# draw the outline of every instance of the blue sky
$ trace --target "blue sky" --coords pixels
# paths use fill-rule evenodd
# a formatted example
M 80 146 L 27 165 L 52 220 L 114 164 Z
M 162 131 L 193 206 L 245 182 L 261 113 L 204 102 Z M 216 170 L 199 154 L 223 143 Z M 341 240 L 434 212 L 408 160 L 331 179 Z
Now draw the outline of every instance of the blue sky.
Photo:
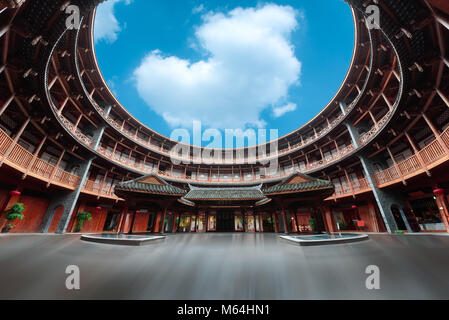
M 259 1 L 215 0 L 206 1 L 190 0 L 185 1 L 127 0 L 110 0 L 98 6 L 95 30 L 96 52 L 102 73 L 120 102 L 138 119 L 155 130 L 167 136 L 175 129 L 182 127 L 191 129 L 193 120 L 201 121 L 203 128 L 232 129 L 261 128 L 278 129 L 281 136 L 290 132 L 308 121 L 327 104 L 339 88 L 349 66 L 353 48 L 354 27 L 349 6 L 342 0 L 311 1 L 307 0 L 263 2 Z

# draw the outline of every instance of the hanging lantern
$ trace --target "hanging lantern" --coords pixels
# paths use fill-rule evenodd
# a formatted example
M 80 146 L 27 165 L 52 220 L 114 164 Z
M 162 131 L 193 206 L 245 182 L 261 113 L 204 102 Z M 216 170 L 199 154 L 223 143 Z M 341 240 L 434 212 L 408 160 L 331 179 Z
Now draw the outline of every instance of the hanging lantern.
M 21 194 L 21 192 L 17 190 L 13 190 L 15 191 L 10 191 L 10 195 L 13 196 L 20 196 Z
M 441 188 L 440 188 L 433 190 L 434 195 L 439 196 L 440 196 L 445 194 L 445 190 Z
M 168 212 L 168 215 L 171 216 L 174 214 L 172 212 Z
M 101 211 L 102 209 L 102 207 L 101 206 L 97 206 L 96 209 L 97 211 Z

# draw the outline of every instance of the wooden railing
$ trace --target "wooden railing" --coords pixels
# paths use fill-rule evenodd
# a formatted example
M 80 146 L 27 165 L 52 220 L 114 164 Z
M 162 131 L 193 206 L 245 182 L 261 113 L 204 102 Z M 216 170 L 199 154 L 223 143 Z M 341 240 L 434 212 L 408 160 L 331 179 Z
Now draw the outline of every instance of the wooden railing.
M 374 178 L 377 185 L 381 185 L 396 181 L 403 180 L 409 176 L 415 174 L 420 171 L 426 170 L 426 169 L 445 157 L 449 156 L 446 152 L 444 147 L 441 144 L 438 139 L 436 139 L 419 151 L 419 156 L 415 154 L 403 161 L 392 167 L 374 174 Z M 442 142 L 449 148 L 449 127 L 440 136 Z
M 432 142 L 420 151 L 421 156 L 423 160 L 426 165 L 431 164 L 446 155 L 444 149 L 441 145 L 438 140 L 435 140 Z
M 49 183 L 53 183 L 61 185 L 70 189 L 74 189 L 78 184 L 80 177 L 67 172 L 36 157 L 20 145 L 14 142 L 14 140 L 7 135 L 3 130 L 0 130 L 0 159 L 9 165 L 21 171 L 21 172 L 35 176 Z
M 349 183 L 344 184 L 335 186 L 335 193 L 328 199 L 333 199 L 346 196 L 353 195 L 360 193 L 366 192 L 371 190 L 371 187 L 368 180 L 366 178 L 362 178 L 354 181 L 349 181 Z
M 147 167 L 144 162 L 140 161 L 138 163 L 130 161 L 128 157 L 123 158 L 119 155 L 113 153 L 102 146 L 97 149 L 97 152 L 116 162 L 144 173 L 149 174 L 156 173 L 162 176 L 179 180 L 196 181 L 202 182 L 206 181 L 217 182 L 237 182 L 260 181 L 265 181 L 279 178 L 288 177 L 292 172 L 292 170 L 288 171 L 283 168 L 279 171 L 273 174 L 259 173 L 261 174 L 255 174 L 250 177 L 244 176 L 237 178 L 228 177 L 228 178 L 217 177 L 215 178 L 211 177 L 203 178 L 197 177 L 193 178 L 185 176 L 173 175 L 169 170 L 162 172 L 157 172 L 157 168 L 153 166 Z M 355 149 L 353 145 L 348 145 L 343 148 L 341 148 L 339 153 L 317 162 L 312 162 L 308 164 L 302 169 L 296 167 L 293 171 L 307 172 L 330 164 L 350 153 Z M 232 175 L 230 172 L 226 175 Z M 216 174 L 215 170 L 212 174 Z
M 392 114 L 392 111 L 389 111 L 382 119 L 367 132 L 363 134 L 359 137 L 359 141 L 360 145 L 364 145 L 365 144 L 372 139 L 373 135 L 374 136 L 383 128 L 390 118 Z
M 65 126 L 82 142 L 86 145 L 90 147 L 93 147 L 94 143 L 93 139 L 87 136 L 78 128 L 62 115 L 58 114 L 60 119 Z
M 104 197 L 111 198 L 117 200 L 122 200 L 117 196 L 115 195 L 114 190 L 114 185 L 102 185 L 102 183 L 98 183 L 92 180 L 86 180 L 86 181 L 82 190 L 83 192 L 88 193 L 95 195 L 99 197 Z
M 96 110 L 116 129 L 125 135 L 129 138 L 143 145 L 151 150 L 155 151 L 159 153 L 163 153 L 170 157 L 170 150 L 166 150 L 154 144 L 149 140 L 143 139 L 136 134 L 136 132 L 132 132 L 126 129 L 111 116 L 106 116 L 106 112 L 92 99 L 92 102 Z M 306 139 L 302 142 L 297 143 L 286 148 L 281 149 L 277 152 L 281 155 L 299 148 L 310 144 L 314 142 L 326 134 L 334 128 L 341 122 L 345 115 L 341 114 L 331 121 L 329 125 L 316 132 L 316 135 L 310 137 Z M 61 118 L 69 128 L 69 129 L 73 129 L 73 125 L 65 119 Z M 257 157 L 257 160 L 263 160 L 269 156 L 264 155 L 261 157 Z M 85 137 L 79 136 L 83 141 L 87 144 Z M 241 159 L 234 159 L 234 163 L 243 160 Z M 193 157 L 189 157 L 190 161 L 195 159 Z
M 351 181 L 352 186 L 355 193 L 360 192 L 371 190 L 371 187 L 368 180 L 365 178 L 363 178 L 356 181 Z

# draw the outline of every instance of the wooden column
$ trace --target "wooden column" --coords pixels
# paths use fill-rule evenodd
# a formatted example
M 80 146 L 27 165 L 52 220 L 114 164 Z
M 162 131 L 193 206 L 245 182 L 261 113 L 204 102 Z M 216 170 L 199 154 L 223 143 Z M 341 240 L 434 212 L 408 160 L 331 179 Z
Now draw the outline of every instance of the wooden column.
M 441 145 L 441 146 L 445 151 L 448 156 L 449 154 L 449 149 L 448 147 L 441 138 L 441 135 L 432 122 L 425 113 L 422 113 L 422 115 L 425 121 L 426 121 L 433 133 L 436 138 L 436 139 Z
M 381 94 L 384 100 L 387 104 L 389 108 L 389 110 L 392 110 L 393 106 L 388 99 L 384 93 Z
M 354 198 L 355 196 L 355 194 L 354 189 L 352 183 L 352 182 L 349 177 L 349 175 L 346 169 L 344 169 L 344 174 L 345 172 L 346 179 L 350 188 L 351 192 L 353 196 Z
M 413 149 L 415 154 L 419 161 L 421 165 L 425 170 L 430 177 L 430 173 L 428 170 L 427 166 L 424 161 L 415 143 L 406 130 L 405 135 Z
M 161 228 L 160 233 L 164 233 L 165 229 L 165 221 L 167 213 L 167 207 L 165 207 L 164 210 L 162 218 Z
M 122 211 L 119 223 L 117 232 L 120 233 L 124 232 L 124 228 L 126 220 L 126 218 L 128 214 L 128 207 L 124 207 L 123 211 Z
M 274 226 L 274 230 L 277 234 L 279 231 L 279 227 L 278 225 L 276 213 L 272 213 L 272 217 Z
M 368 231 L 373 232 L 380 232 L 379 226 L 378 223 L 377 216 L 376 212 L 375 207 L 376 204 L 372 201 L 369 201 L 368 204 L 368 208 L 370 220 L 371 220 L 372 230 L 368 230 Z
M 135 210 L 132 215 L 132 219 L 129 231 L 128 230 L 128 234 L 133 234 L 133 229 L 135 220 L 137 213 Z
M 437 89 L 437 92 L 440 97 L 446 105 L 448 108 L 449 106 L 449 99 L 443 94 L 444 93 L 440 91 L 442 90 Z
M 73 127 L 73 132 L 77 132 L 76 131 L 81 120 L 82 120 L 83 114 L 80 114 L 80 115 L 77 120 Z
M 437 189 L 433 191 L 433 192 L 436 198 L 437 205 L 441 216 L 441 220 L 442 220 L 445 226 L 447 232 L 449 233 L 449 207 L 447 201 L 447 197 L 444 189 Z
M 284 233 L 288 233 L 287 223 L 285 210 L 283 208 L 282 210 L 282 215 L 284 227 Z
M 2 166 L 5 160 L 10 154 L 20 138 L 31 119 L 30 116 L 22 125 L 22 126 L 19 130 L 10 146 L 3 156 L 1 161 L 0 162 L 0 167 Z
M 66 151 L 64 148 L 61 153 L 55 166 L 51 173 L 50 177 L 47 184 L 47 187 L 49 187 L 53 179 L 55 174 L 58 169 L 63 157 L 64 157 Z
M 334 225 L 332 217 L 332 211 L 330 207 L 325 207 L 324 210 L 325 220 L 327 228 L 329 232 L 334 233 L 335 231 Z
M 370 109 L 369 114 L 375 126 L 377 126 L 377 122 L 374 116 L 371 111 Z
M 394 156 L 389 147 L 386 147 L 387 150 L 391 159 L 393 162 L 395 169 L 396 167 L 397 172 L 400 177 L 400 178 L 405 185 L 405 181 L 402 173 L 398 165 L 398 164 L 395 159 Z
M 61 115 L 63 110 L 67 104 L 69 100 L 69 97 L 66 97 L 66 98 L 63 102 L 59 109 L 58 110 L 58 114 Z
M 27 168 L 26 172 L 23 174 L 22 179 L 25 179 L 27 176 L 29 172 L 37 160 L 40 152 L 42 148 L 48 137 L 47 134 L 41 141 L 38 147 L 35 152 L 34 152 L 32 161 L 30 163 Z
M 106 182 L 107 177 L 109 173 L 109 169 L 107 172 L 106 170 L 105 176 L 104 176 L 101 184 L 99 189 L 97 199 L 99 199 L 101 194 L 102 194 L 105 182 Z
M 4 103 L 0 109 L 0 116 L 4 113 L 10 104 L 14 99 L 15 98 L 15 94 L 12 94 L 10 98 L 8 98 L 8 100 Z

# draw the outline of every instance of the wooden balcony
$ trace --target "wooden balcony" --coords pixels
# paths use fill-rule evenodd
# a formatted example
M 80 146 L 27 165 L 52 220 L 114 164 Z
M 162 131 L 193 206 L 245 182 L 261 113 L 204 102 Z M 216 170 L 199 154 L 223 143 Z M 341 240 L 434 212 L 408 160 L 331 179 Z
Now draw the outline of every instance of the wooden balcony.
M 82 190 L 82 192 L 88 194 L 96 196 L 99 198 L 101 197 L 106 198 L 112 199 L 118 201 L 122 201 L 124 200 L 118 197 L 114 194 L 114 186 L 112 185 L 105 185 L 101 183 L 98 183 L 92 180 L 86 180 L 86 181 Z
M 375 183 L 380 187 L 384 187 L 389 185 L 407 180 L 416 175 L 424 172 L 440 164 L 445 161 L 449 160 L 449 155 L 448 155 L 438 139 L 436 139 L 419 151 L 419 157 L 417 153 L 394 166 L 374 174 Z M 449 148 L 449 127 L 440 136 L 442 142 Z M 421 157 L 422 163 L 420 160 Z
M 343 185 L 339 185 L 335 187 L 335 192 L 332 196 L 325 200 L 335 200 L 338 198 L 342 198 L 352 196 L 356 196 L 356 195 L 371 191 L 372 189 L 367 178 L 363 178 L 362 179 L 351 181 Z
M 73 124 L 70 121 L 60 114 L 59 113 L 59 117 L 60 119 L 69 130 L 70 131 L 83 143 L 88 146 L 92 148 L 94 144 L 94 141 L 89 137 L 82 133 L 82 131 Z
M 199 177 L 193 178 L 185 176 L 174 175 L 171 170 L 159 171 L 154 166 L 150 166 L 150 169 L 141 161 L 137 163 L 135 161 L 131 161 L 129 158 L 120 156 L 109 151 L 101 145 L 97 151 L 99 153 L 110 159 L 127 167 L 129 167 L 145 174 L 149 174 L 156 173 L 161 176 L 178 180 L 190 182 L 194 181 L 201 182 L 214 182 L 227 183 L 250 182 L 252 181 L 257 182 L 269 181 L 274 179 L 288 177 L 293 171 L 287 171 L 282 168 L 275 174 L 269 175 L 265 173 L 251 174 L 251 178 L 245 175 L 236 178 L 233 174 L 227 174 L 232 177 L 207 177 L 209 178 Z M 309 163 L 302 169 L 296 167 L 294 171 L 300 171 L 305 173 L 330 164 L 347 155 L 355 149 L 353 145 L 348 145 L 341 149 L 338 154 L 323 160 L 316 162 Z M 212 174 L 216 174 L 215 170 Z
M 382 119 L 367 132 L 361 135 L 358 140 L 361 146 L 362 145 L 363 145 L 370 141 L 379 131 L 383 128 L 390 118 L 392 114 L 392 111 L 389 111 Z
M 38 158 L 17 143 L 2 130 L 0 130 L 0 159 L 9 166 L 27 175 L 35 177 L 48 183 L 60 186 L 69 189 L 74 190 L 79 183 L 80 177 L 65 171 Z
M 92 101 L 95 108 L 109 123 L 113 127 L 117 130 L 122 133 L 130 139 L 137 142 L 142 145 L 153 151 L 158 153 L 162 153 L 169 157 L 172 156 L 169 150 L 164 149 L 152 143 L 151 144 L 151 140 L 146 140 L 141 138 L 134 132 L 124 129 L 122 125 L 115 120 L 110 116 L 106 117 L 105 111 L 96 103 Z M 279 150 L 278 153 L 280 155 L 291 152 L 302 147 L 309 145 L 316 141 L 329 132 L 334 128 L 341 122 L 345 115 L 341 114 L 332 121 L 329 125 L 318 132 L 314 136 L 310 137 L 304 141 L 293 145 L 289 147 Z M 242 159 L 235 158 L 232 163 L 226 163 L 229 164 L 238 164 Z M 256 161 L 271 157 L 269 155 L 262 157 L 256 157 Z M 190 156 L 187 160 L 194 160 L 194 158 Z M 70 130 L 72 124 L 67 123 Z M 183 158 L 180 157 L 180 160 L 185 160 L 185 157 Z

